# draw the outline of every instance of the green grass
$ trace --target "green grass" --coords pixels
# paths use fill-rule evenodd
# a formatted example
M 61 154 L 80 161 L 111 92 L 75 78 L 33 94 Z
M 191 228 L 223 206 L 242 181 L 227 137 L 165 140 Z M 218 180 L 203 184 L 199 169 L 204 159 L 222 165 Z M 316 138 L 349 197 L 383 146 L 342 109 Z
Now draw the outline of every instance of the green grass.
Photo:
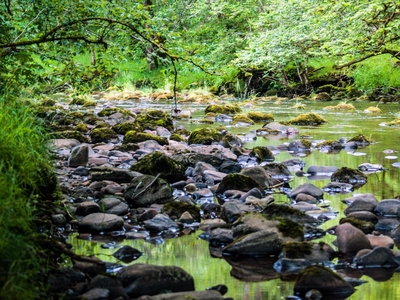
M 389 54 L 373 57 L 355 66 L 357 67 L 349 73 L 354 79 L 356 88 L 364 91 L 367 93 L 371 93 L 374 89 L 381 88 L 384 92 L 391 88 L 400 88 L 400 67 L 395 67 L 396 60 L 391 57 Z
M 44 283 L 39 281 L 39 275 L 46 265 L 45 257 L 41 256 L 42 252 L 37 248 L 34 238 L 36 233 L 33 221 L 38 212 L 38 205 L 44 196 L 40 190 L 43 186 L 47 185 L 48 178 L 54 176 L 51 166 L 51 158 L 46 146 L 47 135 L 42 128 L 30 114 L 29 110 L 22 103 L 6 102 L 0 98 L 0 158 L 0 239 L 0 299 L 39 299 L 45 288 Z

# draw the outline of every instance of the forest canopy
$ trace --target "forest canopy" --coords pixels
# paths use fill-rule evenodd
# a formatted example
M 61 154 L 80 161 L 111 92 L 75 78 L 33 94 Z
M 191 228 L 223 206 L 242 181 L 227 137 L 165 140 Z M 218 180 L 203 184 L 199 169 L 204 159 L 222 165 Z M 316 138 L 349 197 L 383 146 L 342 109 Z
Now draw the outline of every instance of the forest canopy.
M 178 79 L 177 88 L 183 89 L 195 86 L 207 87 L 215 92 L 224 91 L 246 94 L 264 93 L 270 91 L 312 92 L 317 82 L 338 84 L 344 81 L 367 93 L 379 88 L 386 91 L 400 88 L 400 83 L 395 79 L 400 55 L 400 4 L 395 1 L 308 1 L 246 0 L 236 1 L 214 0 L 142 0 L 138 1 L 108 0 L 85 1 L 81 0 L 2 0 L 0 4 L 0 95 L 15 95 L 21 93 L 23 87 L 33 93 L 72 90 L 85 90 L 105 89 L 111 85 L 159 88 L 174 81 L 176 74 L 184 74 Z

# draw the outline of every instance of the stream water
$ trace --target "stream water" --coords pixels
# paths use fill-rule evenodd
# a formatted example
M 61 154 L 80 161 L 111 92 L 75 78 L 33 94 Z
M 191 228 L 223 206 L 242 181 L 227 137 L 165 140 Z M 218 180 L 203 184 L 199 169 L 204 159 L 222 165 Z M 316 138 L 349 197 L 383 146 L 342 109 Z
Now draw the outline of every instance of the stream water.
M 350 194 L 324 194 L 324 200 L 330 204 L 333 212 L 338 212 L 337 216 L 321 226 L 325 229 L 338 224 L 340 218 L 344 217 L 343 210 L 347 207 L 340 201 L 355 194 L 373 193 L 378 200 L 393 198 L 400 193 L 400 169 L 394 164 L 400 161 L 398 152 L 388 154 L 383 151 L 389 149 L 399 152 L 400 127 L 391 127 L 383 125 L 395 119 L 400 111 L 400 104 L 380 104 L 381 114 L 368 114 L 363 110 L 377 103 L 359 102 L 351 102 L 357 109 L 353 111 L 342 111 L 322 110 L 326 105 L 336 105 L 338 102 L 318 103 L 311 101 L 304 101 L 305 109 L 299 110 L 292 109 L 294 102 L 285 102 L 280 103 L 268 102 L 254 105 L 246 111 L 271 112 L 276 121 L 286 121 L 302 113 L 315 112 L 327 119 L 329 123 L 317 127 L 309 126 L 297 126 L 300 135 L 292 137 L 273 136 L 259 137 L 255 140 L 246 141 L 245 147 L 250 148 L 257 146 L 277 146 L 303 136 L 314 142 L 325 140 L 337 140 L 343 137 L 350 138 L 362 133 L 376 142 L 364 148 L 352 151 L 342 150 L 336 154 L 326 153 L 315 150 L 305 156 L 299 156 L 283 151 L 275 156 L 275 162 L 279 162 L 292 158 L 301 158 L 307 167 L 313 165 L 357 168 L 360 163 L 380 164 L 384 166 L 384 171 L 368 175 L 368 182 Z M 236 299 L 282 299 L 293 294 L 295 276 L 282 277 L 271 268 L 275 260 L 268 259 L 231 261 L 210 257 L 207 241 L 199 239 L 200 230 L 188 235 L 166 240 L 164 244 L 154 245 L 141 240 L 129 240 L 117 239 L 118 245 L 129 245 L 143 252 L 143 256 L 131 263 L 144 263 L 162 265 L 175 265 L 181 267 L 194 277 L 197 290 L 202 290 L 217 284 L 225 284 L 229 288 L 226 296 Z M 376 268 L 367 270 L 339 270 L 345 275 L 363 280 L 365 283 L 356 287 L 356 292 L 347 299 L 400 299 L 400 273 L 390 270 Z M 72 250 L 79 254 L 94 255 L 105 261 L 120 263 L 111 255 L 118 249 L 104 249 L 100 247 L 104 242 L 101 236 L 90 241 L 78 239 L 76 234 L 72 234 L 67 241 L 73 246 Z M 200 126 L 218 127 L 221 123 L 210 125 L 200 125 L 193 121 L 204 117 L 204 106 L 180 105 L 180 109 L 192 110 L 192 122 L 180 121 L 176 123 L 192 130 Z M 118 104 L 124 107 L 150 107 L 171 110 L 172 104 L 155 104 L 125 101 Z M 235 127 L 228 124 L 222 124 L 231 132 L 244 137 L 253 130 L 260 128 L 262 124 L 244 127 Z M 291 182 L 292 188 L 308 181 L 321 188 L 328 183 L 329 179 L 315 180 L 295 176 Z M 323 241 L 331 245 L 335 237 L 328 234 L 315 242 Z M 275 197 L 277 203 L 286 203 L 290 202 L 284 194 Z

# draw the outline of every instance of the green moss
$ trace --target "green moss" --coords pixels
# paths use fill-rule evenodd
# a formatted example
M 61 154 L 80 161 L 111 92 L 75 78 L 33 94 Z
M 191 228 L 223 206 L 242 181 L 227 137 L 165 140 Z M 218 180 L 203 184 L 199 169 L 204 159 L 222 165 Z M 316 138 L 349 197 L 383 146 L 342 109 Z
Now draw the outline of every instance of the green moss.
M 289 121 L 290 124 L 299 125 L 318 125 L 328 123 L 326 119 L 325 119 L 319 115 L 314 113 L 304 113 L 306 114 L 302 114 L 293 119 Z
M 304 258 L 304 256 L 309 255 L 312 253 L 313 245 L 311 242 L 307 242 L 303 241 L 304 242 L 286 242 L 283 246 L 282 250 L 285 254 L 285 257 L 288 258 L 293 259 Z
M 390 122 L 386 123 L 387 126 L 400 126 L 400 119 L 396 119 Z
M 367 176 L 363 173 L 360 171 L 356 169 L 352 169 L 347 167 L 342 167 L 334 172 L 331 177 L 331 181 L 341 182 L 346 183 L 351 183 L 355 181 L 367 181 Z
M 331 140 L 327 140 L 322 142 L 317 144 L 316 147 L 316 148 L 327 147 L 331 147 L 337 144 L 338 142 L 339 141 Z
M 272 114 L 270 113 L 251 112 L 250 112 L 247 115 L 247 117 L 251 119 L 255 122 L 259 122 L 262 121 L 266 122 L 270 122 L 274 121 L 274 118 Z
M 299 224 L 289 219 L 283 218 L 281 218 L 279 223 L 278 223 L 277 227 L 280 231 L 284 237 L 299 238 L 303 239 L 304 237 L 304 232 L 303 227 Z
M 188 136 L 192 133 L 190 131 L 185 128 L 177 128 L 174 132 L 174 133 L 184 136 Z
M 225 176 L 220 183 L 216 191 L 217 194 L 221 194 L 227 190 L 230 189 L 234 189 L 246 192 L 252 189 L 253 188 L 258 188 L 261 192 L 262 190 L 262 186 L 261 188 L 260 184 L 250 177 L 242 174 L 236 173 L 232 173 Z
M 222 105 L 212 104 L 208 106 L 207 106 L 205 110 L 205 114 L 209 113 L 210 112 L 217 114 L 234 114 L 239 113 L 242 111 L 240 107 L 236 104 L 226 104 Z
M 373 140 L 369 138 L 362 134 L 358 134 L 360 135 L 355 136 L 348 140 L 348 142 L 354 142 L 364 144 L 369 144 L 373 142 Z
M 82 106 L 85 107 L 90 107 L 95 106 L 97 105 L 96 101 L 94 101 L 88 100 L 84 102 Z
M 80 96 L 77 96 L 73 98 L 69 103 L 69 105 L 83 105 L 86 101 L 86 99 L 85 98 Z
M 40 105 L 42 106 L 49 107 L 53 107 L 56 103 L 56 101 L 52 99 L 48 98 L 46 98 L 42 100 Z
M 123 142 L 125 144 L 132 143 L 136 143 L 143 142 L 149 140 L 153 140 L 160 144 L 161 145 L 169 145 L 168 140 L 167 138 L 147 133 L 139 132 L 132 130 L 126 133 L 124 137 Z
M 107 127 L 101 127 L 99 128 L 94 128 L 90 133 L 90 135 L 92 143 L 105 142 L 107 142 L 113 139 L 117 139 L 118 137 L 117 135 L 111 128 Z
M 80 132 L 85 133 L 88 131 L 88 126 L 86 124 L 82 123 L 78 123 L 75 127 L 75 131 L 76 130 Z
M 345 217 L 347 218 L 341 218 L 339 222 L 339 224 L 347 223 L 351 223 L 350 224 L 364 232 L 365 234 L 369 234 L 373 232 L 375 230 L 375 226 L 373 223 L 350 217 L 351 218 Z
M 172 220 L 179 219 L 182 214 L 186 211 L 190 213 L 190 215 L 197 221 L 201 220 L 200 219 L 200 210 L 197 206 L 191 205 L 187 203 L 175 201 L 174 202 L 170 202 L 163 205 L 162 212 L 167 214 Z
M 188 144 L 198 144 L 209 145 L 213 143 L 214 142 L 220 142 L 222 139 L 223 135 L 216 130 L 217 129 L 209 128 L 200 128 L 191 132 L 191 133 L 188 139 Z
M 252 119 L 243 114 L 236 114 L 235 116 L 234 114 L 232 121 L 232 125 L 235 125 L 239 123 L 245 123 L 249 124 L 254 125 L 255 123 Z
M 134 116 L 134 114 L 132 113 L 127 109 L 116 107 L 109 107 L 100 111 L 98 114 L 99 117 L 107 117 L 116 113 L 121 113 L 125 116 Z
M 140 159 L 138 162 L 131 166 L 131 170 L 139 172 L 145 174 L 155 176 L 160 175 L 161 178 L 163 178 L 169 182 L 174 182 L 186 179 L 185 172 L 186 169 L 184 165 L 168 157 L 162 152 L 154 152 L 147 155 Z
M 155 127 L 161 126 L 166 128 L 171 131 L 173 131 L 173 120 L 171 116 L 166 112 L 161 110 L 151 109 L 149 109 L 137 115 L 136 120 L 143 129 L 148 129 L 153 130 L 157 128 Z
M 258 158 L 259 162 L 267 160 L 274 160 L 274 157 L 271 151 L 268 147 L 261 146 L 257 146 L 253 148 L 249 154 L 250 156 L 254 156 Z
M 304 139 L 300 139 L 301 144 L 307 149 L 310 149 L 312 147 L 312 143 L 308 140 Z
M 184 137 L 177 133 L 172 133 L 170 137 L 170 141 L 171 140 L 179 142 L 183 142 L 187 140 Z
M 137 122 L 133 121 L 127 121 L 115 125 L 111 128 L 118 134 L 124 135 L 129 131 L 142 131 L 142 129 L 140 125 Z
M 84 113 L 77 111 L 72 111 L 74 112 L 70 112 L 69 115 L 71 118 L 76 119 L 83 120 L 83 119 L 85 115 Z
M 62 138 L 71 139 L 75 139 L 82 143 L 89 143 L 89 138 L 85 136 L 80 132 L 76 130 L 65 130 L 67 131 L 56 132 L 53 134 L 54 138 Z
M 263 214 L 265 214 L 274 217 L 280 217 L 290 219 L 297 222 L 306 223 L 316 223 L 317 221 L 312 217 L 299 210 L 296 209 L 288 205 L 281 205 L 273 203 L 269 205 L 263 210 Z
M 88 124 L 90 125 L 94 125 L 101 120 L 101 119 L 97 117 L 97 116 L 92 113 L 90 113 L 86 114 L 83 118 L 83 121 Z
M 192 124 L 214 124 L 214 121 L 210 119 L 201 119 L 197 120 L 191 121 Z

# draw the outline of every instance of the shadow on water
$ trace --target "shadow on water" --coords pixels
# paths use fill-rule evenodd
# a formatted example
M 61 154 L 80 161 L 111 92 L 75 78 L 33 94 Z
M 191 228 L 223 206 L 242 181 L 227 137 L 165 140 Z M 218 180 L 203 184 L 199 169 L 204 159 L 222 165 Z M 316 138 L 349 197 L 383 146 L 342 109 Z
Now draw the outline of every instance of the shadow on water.
M 400 108 L 399 104 L 389 104 L 381 106 L 383 113 L 378 115 L 364 114 L 364 109 L 377 103 L 354 103 L 356 111 L 348 112 L 326 111 L 321 109 L 327 105 L 309 102 L 305 110 L 297 111 L 289 108 L 294 103 L 280 104 L 268 103 L 253 107 L 252 110 L 272 113 L 277 121 L 286 121 L 303 112 L 317 112 L 330 122 L 317 127 L 305 126 L 297 126 L 300 135 L 290 136 L 257 136 L 253 133 L 264 124 L 258 124 L 248 127 L 236 127 L 226 124 L 201 125 L 182 120 L 174 124 L 192 130 L 200 126 L 215 127 L 222 125 L 232 132 L 243 137 L 249 136 L 244 145 L 249 149 L 255 146 L 269 146 L 274 147 L 304 137 L 314 143 L 324 140 L 338 140 L 342 138 L 350 138 L 361 133 L 373 139 L 376 142 L 364 148 L 352 150 L 343 150 L 329 153 L 317 150 L 302 154 L 280 151 L 275 154 L 275 163 L 294 158 L 301 159 L 307 166 L 331 166 L 356 168 L 361 163 L 381 164 L 385 170 L 375 173 L 369 174 L 367 183 L 350 193 L 324 194 L 324 202 L 334 211 L 338 212 L 336 217 L 329 220 L 321 226 L 325 229 L 337 225 L 346 206 L 340 201 L 355 194 L 373 193 L 378 200 L 393 198 L 400 193 L 400 169 L 392 164 L 398 162 L 400 128 L 383 126 L 382 123 L 392 121 Z M 144 254 L 131 264 L 143 263 L 180 266 L 195 277 L 196 290 L 202 290 L 217 284 L 225 284 L 229 287 L 226 296 L 236 299 L 282 299 L 293 294 L 295 275 L 289 274 L 283 276 L 273 269 L 276 258 L 243 259 L 233 258 L 214 258 L 210 253 L 208 243 L 198 238 L 200 231 L 177 238 L 167 239 L 164 243 L 156 245 L 140 240 L 130 240 L 116 239 L 116 246 L 129 245 L 140 250 Z M 400 299 L 399 273 L 392 269 L 373 268 L 360 270 L 346 268 L 337 271 L 348 277 L 367 282 L 356 287 L 356 292 L 347 299 Z M 124 264 L 115 259 L 112 255 L 117 249 L 104 249 L 100 246 L 106 241 L 100 240 L 82 240 L 74 233 L 68 240 L 77 254 L 97 255 L 100 259 L 111 262 Z M 330 182 L 329 178 L 311 178 L 294 176 L 290 184 L 293 188 L 308 181 L 320 188 Z M 187 106 L 193 113 L 193 120 L 204 117 L 204 107 Z M 328 234 L 317 241 L 323 241 L 331 245 L 336 240 L 334 236 Z M 284 195 L 276 195 L 276 203 L 288 203 L 289 199 Z M 385 151 L 391 148 L 394 152 L 388 155 Z M 158 104 L 157 108 L 165 108 L 165 106 Z M 129 107 L 129 103 L 124 102 L 124 107 Z M 131 103 L 137 107 L 141 103 Z

